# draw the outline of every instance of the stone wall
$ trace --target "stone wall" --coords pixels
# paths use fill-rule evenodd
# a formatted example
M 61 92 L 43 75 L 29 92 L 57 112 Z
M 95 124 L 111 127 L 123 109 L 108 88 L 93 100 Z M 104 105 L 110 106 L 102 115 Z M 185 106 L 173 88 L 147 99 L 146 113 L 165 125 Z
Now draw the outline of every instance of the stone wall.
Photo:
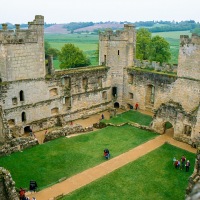
M 2 109 L 0 120 L 0 135 L 2 140 L 23 135 L 29 127 L 34 131 L 38 131 L 55 126 L 59 123 L 64 126 L 69 122 L 78 119 L 106 110 L 114 106 L 124 108 L 133 108 L 137 101 L 140 109 L 152 112 L 171 102 L 179 103 L 183 109 L 185 113 L 194 115 L 196 118 L 196 125 L 187 121 L 182 121 L 177 118 L 180 127 L 187 126 L 192 126 L 192 133 L 191 137 L 198 137 L 200 122 L 199 118 L 200 112 L 195 112 L 199 107 L 200 96 L 199 71 L 199 37 L 193 36 L 191 40 L 187 37 L 182 37 L 180 54 L 179 58 L 178 75 L 162 73 L 159 68 L 158 63 L 145 61 L 138 63 L 139 69 L 134 66 L 136 41 L 136 31 L 133 25 L 124 25 L 124 30 L 115 32 L 111 31 L 100 33 L 99 40 L 99 63 L 104 66 L 79 68 L 58 71 L 54 71 L 51 57 L 51 66 L 45 67 L 44 63 L 44 41 L 43 26 L 44 20 L 43 16 L 36 16 L 34 21 L 29 23 L 29 30 L 22 30 L 17 26 L 15 32 L 7 30 L 5 24 L 0 35 L 0 68 L 0 105 Z M 164 114 L 156 120 L 166 121 L 168 118 Z M 175 71 L 168 65 L 164 65 L 167 72 Z M 143 69 L 143 66 L 156 69 L 158 71 L 152 71 L 147 69 Z M 189 68 L 192 72 L 188 73 Z
M 134 62 L 134 67 L 138 67 L 144 69 L 154 70 L 157 71 L 161 71 L 169 73 L 170 72 L 176 73 L 177 71 L 177 65 L 174 65 L 163 63 L 161 66 L 159 62 L 153 61 L 152 62 L 147 60 L 139 60 L 135 59 Z
M 90 67 L 86 68 L 82 68 L 69 70 L 57 71 L 48 79 L 43 78 L 14 81 L 6 83 L 2 88 L 3 94 L 0 100 L 4 111 L 5 119 L 7 119 L 9 127 L 11 133 L 15 133 L 15 135 L 22 136 L 24 133 L 24 127 L 30 126 L 34 131 L 38 131 L 55 126 L 57 123 L 58 118 L 62 118 L 63 124 L 65 124 L 70 121 L 81 118 L 84 116 L 88 116 L 107 109 L 110 105 L 111 99 L 111 94 L 109 82 L 107 75 L 109 68 L 103 67 Z M 23 99 L 21 99 L 21 92 L 23 92 Z M 84 80 L 86 80 L 86 85 L 84 85 Z M 22 116 L 24 112 L 25 120 Z M 68 79 L 68 83 L 64 82 Z
M 11 30 L 7 30 L 7 26 L 5 25 L 3 26 L 3 30 L 0 31 L 0 77 L 2 81 L 10 81 L 33 78 L 44 77 L 45 73 L 45 69 L 44 46 L 44 33 L 43 29 L 44 21 L 44 16 L 36 16 L 34 21 L 29 23 L 29 26 L 28 30 L 21 30 L 18 25 L 15 31 Z
M 192 175 L 190 177 L 188 182 L 188 187 L 186 189 L 186 200 L 198 200 L 200 197 L 200 147 L 198 147 L 197 150 L 196 158 L 195 162 L 194 171 Z
M 15 152 L 22 151 L 24 149 L 32 147 L 39 144 L 37 139 L 33 137 L 19 137 L 8 141 L 2 146 L 0 146 L 0 157 L 3 156 L 5 156 Z
M 49 132 L 45 135 L 44 142 L 47 142 L 63 136 L 67 136 L 72 134 L 79 133 L 88 132 L 93 131 L 93 127 L 88 127 L 84 128 L 80 125 L 79 124 L 75 124 L 73 125 L 67 125 L 60 128 L 58 128 L 55 130 L 53 130 Z
M 19 197 L 16 191 L 15 186 L 15 182 L 13 180 L 9 171 L 1 167 L 0 168 L 0 199 L 3 200 L 19 200 Z
M 180 39 L 179 60 L 178 58 L 178 70 L 177 72 L 179 77 L 185 77 L 200 80 L 200 67 L 199 63 L 200 53 L 200 37 L 196 35 L 193 34 L 191 38 L 188 37 L 190 36 L 185 35 L 181 36 Z

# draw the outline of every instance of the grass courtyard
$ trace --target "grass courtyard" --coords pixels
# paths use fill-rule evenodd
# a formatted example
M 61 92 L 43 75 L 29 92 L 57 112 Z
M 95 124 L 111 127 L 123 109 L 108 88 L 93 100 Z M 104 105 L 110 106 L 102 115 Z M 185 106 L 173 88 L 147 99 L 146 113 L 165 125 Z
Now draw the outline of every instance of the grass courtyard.
M 22 152 L 18 152 L 5 157 L 0 157 L 0 165 L 4 167 L 10 171 L 18 189 L 20 187 L 28 188 L 30 180 L 36 180 L 40 189 L 42 189 L 58 182 L 58 180 L 64 177 L 69 177 L 89 168 L 97 165 L 105 161 L 103 154 L 103 149 L 109 148 L 112 158 L 117 156 L 149 140 L 155 138 L 157 134 L 139 129 L 128 125 L 120 127 L 108 127 L 88 134 L 70 138 L 63 137 L 50 142 L 27 149 Z
M 22 152 L 17 152 L 5 157 L 0 157 L 0 165 L 10 171 L 17 188 L 22 187 L 28 189 L 30 180 L 36 180 L 40 190 L 41 190 L 54 184 L 64 177 L 68 178 L 76 174 L 106 161 L 103 155 L 103 149 L 109 148 L 111 155 L 111 159 L 125 152 L 158 136 L 158 134 L 133 127 L 129 125 L 125 125 L 120 127 L 109 126 L 103 129 L 86 134 L 70 138 L 64 137 L 27 149 Z M 188 178 L 192 173 L 194 166 L 195 155 L 191 153 L 168 144 L 164 144 L 163 146 L 115 171 L 106 176 L 91 183 L 84 187 L 77 190 L 62 198 L 62 200 L 73 199 L 101 200 L 108 199 L 159 199 L 184 199 L 185 191 L 188 182 Z M 136 122 L 142 125 L 149 125 L 152 119 L 151 117 L 132 110 L 114 117 L 107 121 L 116 124 L 121 124 L 127 122 Z M 189 173 L 174 168 L 172 161 L 172 157 L 180 158 L 184 154 L 191 163 L 191 168 Z
M 111 123 L 117 125 L 128 122 L 133 122 L 137 123 L 141 125 L 149 126 L 152 120 L 152 117 L 148 115 L 140 113 L 140 112 L 133 110 L 129 110 L 129 111 L 119 114 L 112 118 L 108 120 L 103 120 L 103 122 L 107 123 Z
M 185 199 L 185 190 L 187 186 L 188 182 L 188 178 L 191 174 L 193 170 L 195 157 L 194 154 L 190 153 L 186 151 L 175 147 L 169 144 L 165 144 L 157 149 L 133 162 L 132 162 L 121 168 L 98 180 L 93 182 L 82 188 L 81 188 L 60 199 L 64 200 L 108 200 L 106 199 L 125 200 L 129 199 L 132 200 L 153 200 L 151 199 L 160 200 Z M 189 173 L 184 170 L 178 170 L 173 167 L 172 160 L 173 156 L 177 156 L 179 158 L 184 154 L 188 160 L 189 158 L 191 163 L 191 168 Z

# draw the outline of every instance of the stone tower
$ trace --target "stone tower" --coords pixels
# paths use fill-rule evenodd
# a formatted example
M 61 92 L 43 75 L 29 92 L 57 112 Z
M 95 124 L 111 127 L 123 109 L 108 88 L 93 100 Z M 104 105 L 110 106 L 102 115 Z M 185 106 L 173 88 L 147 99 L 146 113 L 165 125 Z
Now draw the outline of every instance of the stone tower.
M 180 38 L 179 61 L 178 59 L 178 63 L 179 63 L 177 74 L 180 77 L 185 77 L 194 79 L 199 80 L 200 78 L 200 37 L 196 35 L 192 35 L 192 36 L 190 39 L 188 35 L 182 35 Z
M 7 24 L 2 24 L 3 30 L 0 31 L 0 81 L 3 82 L 15 81 L 19 80 L 39 78 L 45 76 L 45 68 L 44 45 L 44 31 L 43 27 L 44 23 L 44 17 L 37 15 L 33 21 L 29 22 L 29 26 L 27 30 L 21 29 L 18 23 L 15 30 L 7 30 Z
M 133 63 L 135 55 L 135 48 L 136 34 L 134 26 L 126 24 L 123 31 L 118 31 L 114 32 L 109 30 L 99 34 L 99 63 L 100 65 L 104 65 L 110 68 L 108 75 L 109 76 L 110 83 L 112 90 L 112 95 L 114 103 L 115 106 L 118 107 L 122 104 L 123 100 L 123 90 L 124 70 L 126 67 L 130 67 L 133 66 Z

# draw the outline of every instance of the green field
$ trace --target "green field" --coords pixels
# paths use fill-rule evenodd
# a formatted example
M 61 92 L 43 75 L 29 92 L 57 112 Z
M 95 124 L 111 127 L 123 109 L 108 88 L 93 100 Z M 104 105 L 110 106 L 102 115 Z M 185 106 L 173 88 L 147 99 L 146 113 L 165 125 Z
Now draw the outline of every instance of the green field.
M 58 182 L 58 180 L 64 177 L 69 177 L 87 169 L 106 161 L 103 155 L 103 149 L 109 148 L 111 155 L 111 159 L 151 139 L 155 138 L 157 134 L 143 130 L 127 125 L 120 127 L 107 127 L 98 131 L 94 132 L 88 134 L 70 138 L 63 137 L 25 150 L 21 152 L 14 153 L 8 156 L 2 157 L 0 159 L 1 166 L 7 169 L 11 172 L 13 179 L 16 183 L 16 187 L 28 188 L 29 182 L 31 180 L 36 180 L 40 189 L 42 189 Z
M 72 43 L 76 46 L 80 48 L 83 52 L 87 54 L 91 61 L 91 66 L 96 66 L 98 65 L 98 61 L 95 56 L 94 54 L 98 47 L 98 35 L 84 34 L 45 34 L 45 40 L 47 40 L 53 48 L 56 48 L 60 50 L 65 43 Z M 176 64 L 178 63 L 178 59 L 179 43 L 180 35 L 191 35 L 190 31 L 176 31 L 172 32 L 165 32 L 153 33 L 152 36 L 158 35 L 165 38 L 170 44 L 171 53 L 172 57 L 170 61 L 171 64 Z M 54 64 L 55 68 L 59 70 L 59 62 L 55 59 Z
M 185 190 L 188 184 L 188 177 L 192 174 L 194 166 L 195 158 L 194 154 L 190 153 L 186 151 L 175 147 L 169 144 L 164 144 L 163 146 L 136 160 L 102 178 L 99 179 L 81 188 L 62 198 L 62 200 L 105 200 L 109 199 L 122 200 L 148 200 L 152 199 L 159 200 L 166 200 L 185 199 Z M 178 159 L 184 154 L 188 160 L 189 159 L 191 163 L 191 168 L 189 173 L 185 172 L 185 170 L 179 170 L 175 169 L 172 163 L 172 159 L 175 155 Z
M 98 47 L 98 35 L 80 34 L 45 34 L 45 38 L 53 48 L 56 48 L 60 50 L 64 45 L 66 43 L 71 43 L 78 47 L 90 58 L 91 62 L 91 66 L 96 66 L 98 65 L 98 61 L 95 56 L 94 54 Z M 54 64 L 55 68 L 58 69 L 59 67 L 59 62 L 56 60 L 55 59 Z

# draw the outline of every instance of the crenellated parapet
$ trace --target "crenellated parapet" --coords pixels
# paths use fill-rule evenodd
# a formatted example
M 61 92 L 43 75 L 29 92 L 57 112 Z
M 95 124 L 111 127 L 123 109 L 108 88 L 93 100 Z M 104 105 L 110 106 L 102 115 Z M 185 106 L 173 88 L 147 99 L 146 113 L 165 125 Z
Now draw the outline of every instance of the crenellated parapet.
M 181 35 L 180 38 L 180 44 L 181 46 L 186 45 L 190 45 L 188 44 L 195 45 L 200 45 L 200 36 L 199 36 L 196 34 L 192 34 L 192 36 L 190 37 L 187 35 Z
M 134 38 L 132 37 L 130 37 L 130 32 L 135 31 L 135 26 L 131 24 L 125 24 L 124 26 L 124 30 L 118 30 L 114 32 L 112 31 L 114 30 L 110 30 L 110 29 L 100 33 L 99 36 L 100 42 L 101 40 L 110 41 L 117 41 L 130 40 L 131 38 L 132 42 L 134 42 Z
M 33 21 L 28 23 L 29 24 L 28 29 L 20 29 L 20 25 L 18 24 L 15 25 L 15 30 L 8 30 L 8 28 L 7 24 L 2 24 L 2 30 L 0 30 L 0 44 L 18 44 L 31 43 L 35 43 L 39 40 L 38 39 L 39 34 L 41 34 L 39 30 L 40 30 L 42 26 L 43 29 L 44 21 L 44 17 L 39 15 L 37 15 Z
M 165 63 L 160 64 L 159 62 L 146 60 L 141 60 L 135 59 L 134 62 L 134 67 L 137 67 L 143 69 L 148 69 L 157 71 L 170 72 L 176 73 L 177 71 L 177 65 L 175 64 L 173 65 Z

